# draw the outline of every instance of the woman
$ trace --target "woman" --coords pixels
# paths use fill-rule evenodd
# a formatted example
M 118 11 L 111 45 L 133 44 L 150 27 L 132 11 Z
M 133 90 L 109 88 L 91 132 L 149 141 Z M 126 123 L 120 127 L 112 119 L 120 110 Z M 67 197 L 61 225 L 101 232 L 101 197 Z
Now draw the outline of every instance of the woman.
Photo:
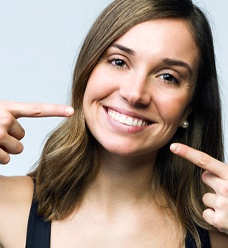
M 226 165 L 222 163 L 223 155 L 220 102 L 214 56 L 213 43 L 210 28 L 204 14 L 189 0 L 116 0 L 107 7 L 93 25 L 82 47 L 75 69 L 72 90 L 72 105 L 75 110 L 63 106 L 54 111 L 55 106 L 45 105 L 18 104 L 5 102 L 1 103 L 1 162 L 7 164 L 9 153 L 20 153 L 23 147 L 19 141 L 25 134 L 15 118 L 23 116 L 47 116 L 52 115 L 71 116 L 52 133 L 45 146 L 37 167 L 28 177 L 7 178 L 3 176 L 0 181 L 0 231 L 0 242 L 3 247 L 93 247 L 227 247 L 228 239 L 225 235 L 228 231 L 228 216 L 227 170 Z

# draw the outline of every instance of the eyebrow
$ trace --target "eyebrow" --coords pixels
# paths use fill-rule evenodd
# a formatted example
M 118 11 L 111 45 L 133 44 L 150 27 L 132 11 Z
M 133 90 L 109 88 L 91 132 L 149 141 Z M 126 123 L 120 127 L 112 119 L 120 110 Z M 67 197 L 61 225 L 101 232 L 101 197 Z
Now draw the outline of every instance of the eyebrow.
M 172 59 L 168 58 L 165 58 L 163 61 L 163 63 L 171 66 L 179 66 L 183 67 L 187 69 L 190 75 L 191 78 L 193 76 L 193 72 L 191 66 L 187 63 L 183 61 L 179 60 Z M 130 55 L 134 55 L 137 53 L 134 50 L 119 44 L 115 43 L 114 43 L 109 47 L 114 47 L 119 49 L 120 50 Z
M 132 49 L 128 48 L 122 45 L 115 43 L 114 43 L 109 47 L 113 47 L 117 48 L 122 51 L 130 55 L 134 55 L 137 53 Z
M 180 60 L 171 59 L 167 58 L 166 57 L 163 61 L 163 63 L 168 65 L 175 66 L 179 66 L 183 67 L 187 69 L 190 75 L 191 78 L 193 76 L 193 72 L 192 69 L 189 64 Z

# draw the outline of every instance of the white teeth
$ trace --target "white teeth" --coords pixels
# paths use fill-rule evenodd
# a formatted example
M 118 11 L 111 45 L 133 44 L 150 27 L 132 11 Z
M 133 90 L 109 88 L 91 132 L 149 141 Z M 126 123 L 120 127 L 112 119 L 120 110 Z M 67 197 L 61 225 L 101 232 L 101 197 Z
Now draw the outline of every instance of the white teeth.
M 132 125 L 131 126 L 133 125 L 133 120 L 134 122 L 133 118 L 129 117 L 128 117 L 126 121 L 127 126 L 128 125 Z
M 120 122 L 125 124 L 127 119 L 126 116 L 122 115 L 120 115 L 119 121 L 118 118 L 115 118 L 116 120 Z
M 143 121 L 143 120 L 130 117 L 112 110 L 108 110 L 108 113 L 111 118 L 121 123 L 131 126 L 139 126 L 137 127 L 144 126 L 145 126 L 149 123 L 145 121 Z

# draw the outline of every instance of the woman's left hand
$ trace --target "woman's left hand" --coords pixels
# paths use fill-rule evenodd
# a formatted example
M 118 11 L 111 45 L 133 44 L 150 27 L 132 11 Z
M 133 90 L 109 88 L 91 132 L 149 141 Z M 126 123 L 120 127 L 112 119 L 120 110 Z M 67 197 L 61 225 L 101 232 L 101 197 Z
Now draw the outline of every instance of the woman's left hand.
M 211 225 L 215 227 L 220 231 L 228 234 L 228 165 L 222 162 L 215 159 L 207 154 L 182 144 L 175 143 L 171 145 L 170 150 L 175 154 L 186 159 L 205 170 L 202 176 L 203 182 L 213 189 L 215 193 L 206 193 L 203 197 L 203 201 L 207 209 L 203 212 L 203 216 L 206 221 Z

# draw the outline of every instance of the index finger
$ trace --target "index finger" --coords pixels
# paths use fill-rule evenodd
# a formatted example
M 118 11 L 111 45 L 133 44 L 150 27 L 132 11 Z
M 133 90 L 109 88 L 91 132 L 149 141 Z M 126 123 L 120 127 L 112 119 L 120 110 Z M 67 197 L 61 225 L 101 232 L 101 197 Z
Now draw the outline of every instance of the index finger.
M 0 104 L 0 109 L 3 109 L 10 112 L 15 118 L 26 117 L 52 117 L 56 116 L 61 117 L 67 117 L 71 116 L 74 112 L 74 109 L 71 107 L 66 105 L 58 104 L 37 103 L 25 103 L 17 102 L 1 101 Z
M 183 158 L 187 159 L 187 160 L 203 169 L 208 171 L 222 179 L 228 179 L 228 166 L 222 162 L 214 158 L 203 152 L 197 150 L 186 145 L 178 143 L 175 143 L 170 146 L 170 150 L 175 154 Z

